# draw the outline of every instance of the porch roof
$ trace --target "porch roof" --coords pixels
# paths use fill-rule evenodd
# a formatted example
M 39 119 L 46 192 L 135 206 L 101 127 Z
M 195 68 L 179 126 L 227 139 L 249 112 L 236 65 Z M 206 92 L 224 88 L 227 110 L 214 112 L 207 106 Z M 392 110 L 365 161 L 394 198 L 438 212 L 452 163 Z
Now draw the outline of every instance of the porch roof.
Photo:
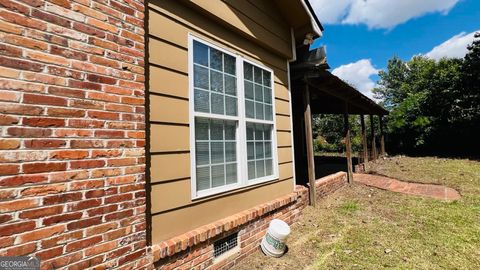
M 379 115 L 387 115 L 388 111 L 382 107 L 350 85 L 328 71 L 320 68 L 310 68 L 309 70 L 293 71 L 292 76 L 293 91 L 303 89 L 308 85 L 311 94 L 310 99 L 312 114 L 344 114 L 346 111 L 345 104 L 348 104 L 348 114 Z

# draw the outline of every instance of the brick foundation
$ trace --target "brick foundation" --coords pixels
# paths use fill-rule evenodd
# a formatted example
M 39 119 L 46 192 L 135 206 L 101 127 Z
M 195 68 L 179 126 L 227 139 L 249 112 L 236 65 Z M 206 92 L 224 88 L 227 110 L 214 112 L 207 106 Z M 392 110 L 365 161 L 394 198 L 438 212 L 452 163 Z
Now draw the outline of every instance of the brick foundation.
M 271 220 L 275 218 L 281 219 L 291 225 L 297 221 L 301 215 L 301 211 L 308 205 L 308 189 L 302 186 L 297 186 L 295 192 L 278 199 L 215 222 L 153 246 L 153 253 L 155 269 L 229 269 L 250 254 L 259 250 L 259 246 Z M 321 178 L 316 181 L 317 198 L 322 198 L 345 186 L 347 182 L 347 176 L 345 172 L 340 172 Z M 238 231 L 238 248 L 226 257 L 214 258 L 213 251 L 213 243 L 218 240 Z
M 0 256 L 34 255 L 42 259 L 41 269 L 84 269 L 91 268 L 139 269 L 150 262 L 146 255 L 144 165 L 145 125 L 144 88 L 144 6 L 142 0 L 0 0 Z

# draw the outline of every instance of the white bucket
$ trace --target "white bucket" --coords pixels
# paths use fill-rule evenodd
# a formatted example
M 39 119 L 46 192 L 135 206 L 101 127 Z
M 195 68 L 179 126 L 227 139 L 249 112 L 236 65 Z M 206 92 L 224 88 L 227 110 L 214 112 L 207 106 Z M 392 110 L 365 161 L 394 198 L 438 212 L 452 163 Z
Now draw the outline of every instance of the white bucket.
M 274 257 L 280 257 L 284 254 L 286 246 L 285 241 L 291 231 L 289 225 L 283 221 L 278 219 L 273 219 L 270 223 L 266 234 L 263 238 L 261 242 L 261 246 L 262 250 L 266 255 Z

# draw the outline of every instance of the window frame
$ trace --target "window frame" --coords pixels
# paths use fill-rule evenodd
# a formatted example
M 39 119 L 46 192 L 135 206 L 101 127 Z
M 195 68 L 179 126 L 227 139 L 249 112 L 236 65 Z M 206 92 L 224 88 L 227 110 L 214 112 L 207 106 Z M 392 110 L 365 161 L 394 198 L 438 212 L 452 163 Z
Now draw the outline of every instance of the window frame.
M 217 45 L 212 42 L 189 33 L 188 38 L 188 51 L 189 115 L 190 154 L 191 176 L 191 194 L 192 200 L 198 199 L 231 191 L 279 179 L 278 151 L 276 125 L 274 79 L 274 73 L 272 69 L 250 60 L 235 52 L 228 50 Z M 237 148 L 236 146 L 237 166 L 237 183 L 203 190 L 197 192 L 196 172 L 195 121 L 196 117 L 220 120 L 236 121 L 237 125 L 236 134 Z M 193 47 L 194 41 L 201 43 L 211 48 L 218 50 L 235 58 L 236 69 L 237 105 L 237 116 L 224 115 L 201 112 L 195 112 L 194 105 L 194 60 Z M 272 120 L 262 120 L 247 118 L 245 114 L 244 72 L 244 62 L 270 72 L 270 78 L 272 94 Z M 247 122 L 272 125 L 271 137 L 272 141 L 272 166 L 273 174 L 256 179 L 248 180 L 248 164 L 246 130 Z

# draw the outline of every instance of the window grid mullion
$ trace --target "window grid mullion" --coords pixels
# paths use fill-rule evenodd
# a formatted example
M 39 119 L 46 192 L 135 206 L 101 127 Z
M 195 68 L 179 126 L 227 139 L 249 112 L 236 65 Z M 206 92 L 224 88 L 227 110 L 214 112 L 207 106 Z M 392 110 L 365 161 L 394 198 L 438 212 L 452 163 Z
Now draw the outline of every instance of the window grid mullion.
M 248 181 L 247 153 L 246 132 L 245 109 L 244 77 L 243 60 L 239 55 L 236 59 L 237 75 L 237 93 L 238 97 L 237 102 L 238 107 L 239 125 L 238 132 L 239 130 L 239 142 L 237 145 L 237 151 L 239 154 L 238 160 L 240 165 L 236 166 L 240 169 L 238 173 L 240 179 L 239 180 L 242 186 L 247 185 Z

